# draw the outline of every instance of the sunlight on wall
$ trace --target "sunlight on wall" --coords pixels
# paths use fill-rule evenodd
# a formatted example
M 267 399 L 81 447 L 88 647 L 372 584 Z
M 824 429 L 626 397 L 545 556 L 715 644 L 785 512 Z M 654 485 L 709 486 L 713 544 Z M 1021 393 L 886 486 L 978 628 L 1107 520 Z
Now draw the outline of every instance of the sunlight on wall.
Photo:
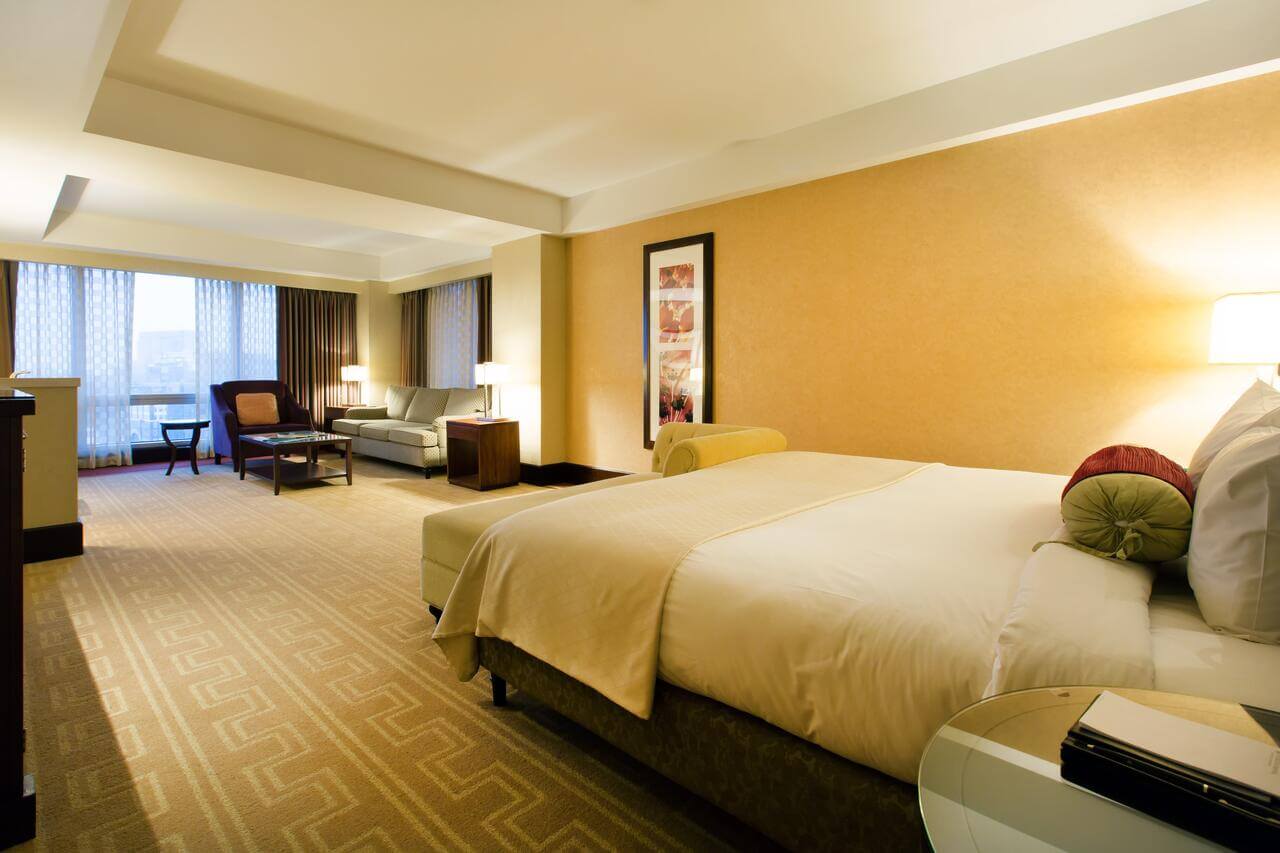
M 570 238 L 569 460 L 602 467 L 644 471 L 649 459 L 642 445 L 641 258 L 644 244 L 707 231 L 716 233 L 714 412 L 720 422 L 773 426 L 787 435 L 792 448 L 1063 473 L 1107 443 L 1146 444 L 1185 464 L 1210 427 L 1254 378 L 1254 368 L 1207 364 L 1212 304 L 1226 292 L 1280 290 L 1280 72 L 880 166 Z

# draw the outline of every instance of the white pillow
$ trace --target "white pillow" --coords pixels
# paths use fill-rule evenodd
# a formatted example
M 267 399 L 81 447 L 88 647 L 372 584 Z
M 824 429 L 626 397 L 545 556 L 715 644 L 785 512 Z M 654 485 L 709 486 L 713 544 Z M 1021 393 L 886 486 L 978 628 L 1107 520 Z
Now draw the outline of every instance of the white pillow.
M 1188 473 L 1194 487 L 1199 488 L 1200 481 L 1213 458 L 1235 439 L 1252 427 L 1265 425 L 1280 426 L 1280 392 L 1258 379 L 1219 420 L 1197 448 L 1188 467 Z M 1275 416 L 1262 421 L 1267 416 L 1274 412 Z
M 416 387 L 391 385 L 386 388 L 385 401 L 388 410 L 387 415 L 388 419 L 405 420 L 409 408 L 418 390 Z
M 1280 427 L 1264 426 L 1248 430 L 1218 453 L 1206 471 L 1196 495 L 1188 560 L 1188 577 L 1205 621 L 1220 632 L 1261 642 L 1280 643 L 1280 529 Z

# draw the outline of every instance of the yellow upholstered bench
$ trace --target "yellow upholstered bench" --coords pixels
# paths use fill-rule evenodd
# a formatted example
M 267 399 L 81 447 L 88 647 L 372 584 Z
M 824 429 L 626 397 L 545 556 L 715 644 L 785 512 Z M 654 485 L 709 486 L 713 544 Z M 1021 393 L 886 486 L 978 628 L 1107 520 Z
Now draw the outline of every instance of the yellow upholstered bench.
M 783 434 L 771 428 L 735 426 L 718 424 L 668 423 L 661 427 L 655 439 L 653 451 L 652 470 L 666 476 L 690 472 L 748 456 L 785 450 L 788 442 Z
M 475 542 L 488 527 L 516 513 L 577 494 L 685 473 L 758 453 L 786 450 L 786 439 L 776 430 L 714 424 L 670 423 L 661 427 L 655 440 L 651 473 L 631 474 L 571 487 L 554 489 L 478 503 L 431 514 L 424 518 L 422 528 L 422 557 L 420 563 L 421 595 L 434 612 L 443 609 L 461 569 Z

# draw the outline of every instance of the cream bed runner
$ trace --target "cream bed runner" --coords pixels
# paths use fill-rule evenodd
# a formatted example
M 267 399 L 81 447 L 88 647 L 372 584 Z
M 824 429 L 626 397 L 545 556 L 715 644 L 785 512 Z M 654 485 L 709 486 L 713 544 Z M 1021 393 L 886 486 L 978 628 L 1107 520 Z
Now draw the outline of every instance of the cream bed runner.
M 929 466 L 917 462 L 785 451 L 752 457 L 692 473 L 579 495 L 516 514 L 490 528 L 476 544 L 463 567 L 434 636 L 461 680 L 477 672 L 476 636 L 500 637 L 591 687 L 634 714 L 649 717 L 657 675 L 659 638 L 664 601 L 672 574 L 688 552 L 702 543 L 835 501 L 890 486 Z

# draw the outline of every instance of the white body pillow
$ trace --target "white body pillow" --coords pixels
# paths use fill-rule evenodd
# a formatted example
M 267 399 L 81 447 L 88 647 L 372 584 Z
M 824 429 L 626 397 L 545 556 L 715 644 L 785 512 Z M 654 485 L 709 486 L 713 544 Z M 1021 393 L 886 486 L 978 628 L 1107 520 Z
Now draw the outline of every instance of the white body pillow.
M 1018 588 L 997 638 L 992 673 L 984 696 L 1026 688 L 1070 684 L 1152 688 L 1155 680 L 1148 607 L 1155 573 L 1150 565 L 1093 556 L 1063 544 L 1071 537 L 1065 525 L 1029 556 L 1020 577 Z
M 1206 471 L 1197 492 L 1188 560 L 1188 578 L 1206 622 L 1220 632 L 1262 642 L 1280 643 L 1280 427 L 1264 426 L 1248 430 L 1218 453 Z
M 1219 420 L 1197 448 L 1188 467 L 1188 473 L 1194 487 L 1199 488 L 1201 479 L 1213 459 L 1229 444 L 1254 426 L 1280 426 L 1280 392 L 1260 380 L 1254 383 Z

